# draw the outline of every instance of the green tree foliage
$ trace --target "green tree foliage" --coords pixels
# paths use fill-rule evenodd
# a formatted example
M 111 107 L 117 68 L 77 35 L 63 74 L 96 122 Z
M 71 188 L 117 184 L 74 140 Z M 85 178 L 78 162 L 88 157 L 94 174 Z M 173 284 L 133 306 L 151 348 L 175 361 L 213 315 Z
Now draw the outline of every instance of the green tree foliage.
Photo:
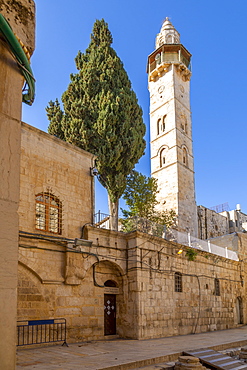
M 144 153 L 145 145 L 145 127 L 142 116 L 142 110 L 138 104 L 137 98 L 131 87 L 131 83 L 121 61 L 112 47 L 112 37 L 107 24 L 104 20 L 97 20 L 94 25 L 90 43 L 85 53 L 79 52 L 75 59 L 76 65 L 79 72 L 70 76 L 71 81 L 67 89 L 62 96 L 63 112 L 58 101 L 50 102 L 46 109 L 48 118 L 50 122 L 48 132 L 60 138 L 92 153 L 97 156 L 97 167 L 101 184 L 107 189 L 109 198 L 110 214 L 114 216 L 115 222 L 112 228 L 117 229 L 118 201 L 126 188 L 126 177 Z
M 135 223 L 136 218 L 140 218 L 161 225 L 165 225 L 168 230 L 171 226 L 175 225 L 176 215 L 175 211 L 171 210 L 157 211 L 156 207 L 158 203 L 157 199 L 158 189 L 157 179 L 151 177 L 147 177 L 144 175 L 134 170 L 133 170 L 127 178 L 127 185 L 123 195 L 123 199 L 124 199 L 129 209 L 127 210 L 121 209 L 124 217 L 121 221 L 124 227 L 124 231 L 130 231 L 135 227 L 136 221 Z M 149 224 L 144 221 L 145 225 Z

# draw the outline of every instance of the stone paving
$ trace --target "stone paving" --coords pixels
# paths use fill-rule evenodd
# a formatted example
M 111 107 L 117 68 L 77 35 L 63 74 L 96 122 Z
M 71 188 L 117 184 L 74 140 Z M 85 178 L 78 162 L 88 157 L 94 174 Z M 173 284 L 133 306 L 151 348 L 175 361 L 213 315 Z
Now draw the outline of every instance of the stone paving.
M 247 326 L 238 327 L 240 328 L 198 334 L 146 340 L 131 340 L 117 339 L 106 341 L 89 342 L 69 344 L 69 347 L 58 345 L 46 347 L 32 348 L 30 347 L 26 349 L 19 347 L 17 353 L 17 369 L 23 369 L 27 370 L 31 369 L 50 370 L 56 369 L 65 370 L 82 370 L 120 370 L 137 369 L 145 366 L 153 369 L 155 365 L 153 365 L 169 361 L 175 361 L 183 351 L 208 347 L 218 350 L 247 345 Z

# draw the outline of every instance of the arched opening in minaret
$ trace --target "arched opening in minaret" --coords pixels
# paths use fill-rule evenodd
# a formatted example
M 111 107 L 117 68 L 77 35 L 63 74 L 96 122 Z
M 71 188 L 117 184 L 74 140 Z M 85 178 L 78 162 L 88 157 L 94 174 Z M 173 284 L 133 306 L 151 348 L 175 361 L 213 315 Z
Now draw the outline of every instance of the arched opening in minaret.
M 160 117 L 157 122 L 157 135 L 161 134 L 160 133 L 161 119 Z
M 166 164 L 166 160 L 165 153 L 166 151 L 164 147 L 160 152 L 160 167 L 162 167 Z
M 184 131 L 187 135 L 188 133 L 188 127 L 187 120 L 186 116 L 182 115 L 180 118 L 181 123 L 181 127 L 182 131 Z
M 169 36 L 169 33 L 166 37 L 166 43 L 168 44 L 172 44 L 173 40 L 173 36 L 170 34 Z
M 161 131 L 164 132 L 165 131 L 166 123 L 166 115 L 164 115 L 162 121 Z
M 184 147 L 182 148 L 183 154 L 182 152 L 183 156 L 183 160 L 182 160 L 184 165 L 187 166 L 188 166 L 188 153 L 186 147 Z

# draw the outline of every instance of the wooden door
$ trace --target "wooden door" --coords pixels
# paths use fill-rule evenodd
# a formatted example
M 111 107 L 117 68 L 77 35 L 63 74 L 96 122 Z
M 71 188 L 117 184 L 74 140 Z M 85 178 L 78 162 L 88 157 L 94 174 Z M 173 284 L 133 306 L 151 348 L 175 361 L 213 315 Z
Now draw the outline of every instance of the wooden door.
M 112 335 L 116 334 L 116 295 L 112 294 L 105 294 L 104 297 L 104 335 Z

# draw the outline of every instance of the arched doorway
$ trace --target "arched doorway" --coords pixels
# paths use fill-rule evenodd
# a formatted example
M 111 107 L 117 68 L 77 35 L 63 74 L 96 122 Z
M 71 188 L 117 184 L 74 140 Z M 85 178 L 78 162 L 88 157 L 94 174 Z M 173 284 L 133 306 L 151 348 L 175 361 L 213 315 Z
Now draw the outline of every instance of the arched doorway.
M 116 333 L 116 294 L 118 289 L 117 285 L 114 281 L 110 280 L 107 280 L 104 284 L 105 288 L 104 297 L 104 335 L 115 335 Z

